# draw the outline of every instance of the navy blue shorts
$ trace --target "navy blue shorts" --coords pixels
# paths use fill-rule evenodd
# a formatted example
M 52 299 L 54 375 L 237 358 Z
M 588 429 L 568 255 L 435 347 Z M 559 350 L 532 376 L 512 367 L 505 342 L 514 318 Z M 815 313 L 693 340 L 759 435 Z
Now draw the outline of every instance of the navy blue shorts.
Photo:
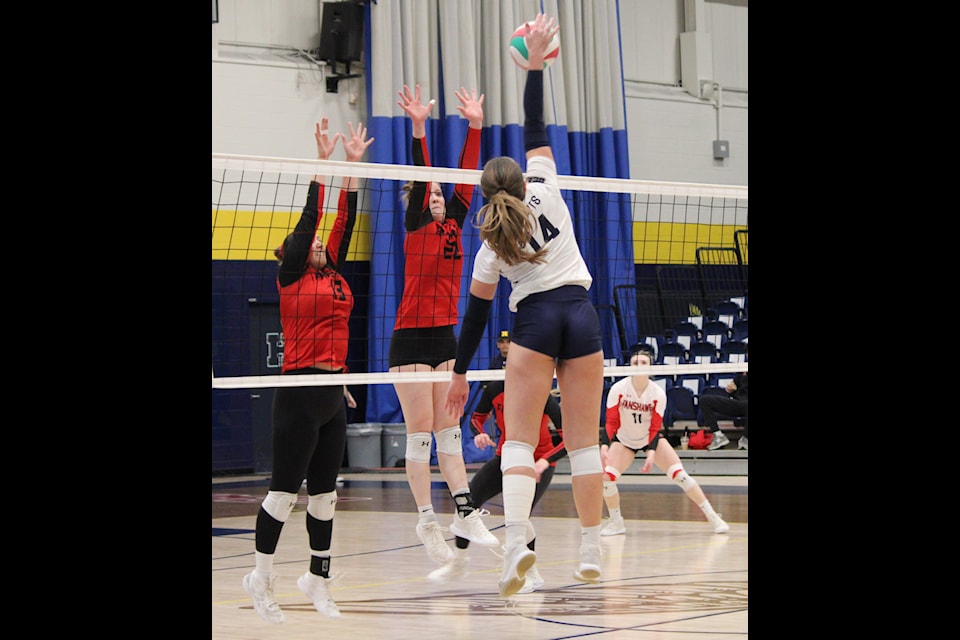
M 590 300 L 587 290 L 578 285 L 569 285 L 528 296 L 517 305 L 517 311 L 511 333 L 511 342 L 558 359 L 572 359 L 602 351 L 602 341 L 598 314 Z
M 428 364 L 432 369 L 445 362 L 456 358 L 457 342 L 453 325 L 442 327 L 435 327 L 400 329 L 394 331 L 391 337 L 388 360 L 389 367 L 393 367 L 412 364 Z

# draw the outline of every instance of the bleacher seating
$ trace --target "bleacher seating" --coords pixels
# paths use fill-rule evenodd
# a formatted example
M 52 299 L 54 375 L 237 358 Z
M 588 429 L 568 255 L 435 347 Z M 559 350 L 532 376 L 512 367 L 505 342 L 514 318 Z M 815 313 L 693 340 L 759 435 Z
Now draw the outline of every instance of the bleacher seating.
M 732 329 L 731 338 L 735 340 L 743 341 L 748 338 L 748 321 L 745 317 L 734 322 Z
M 720 352 L 718 347 L 711 342 L 706 341 L 702 341 L 693 344 L 689 351 L 689 357 L 690 363 L 697 364 L 708 364 L 720 362 Z
M 665 342 L 658 353 L 657 360 L 657 364 L 666 365 L 676 365 L 689 364 L 689 359 L 687 350 L 678 342 Z
M 679 374 L 674 377 L 674 386 L 684 386 L 690 389 L 696 396 L 700 395 L 702 391 L 707 385 L 706 374 Z
M 694 348 L 699 342 L 710 342 L 720 351 L 729 340 L 746 343 L 748 339 L 747 252 L 747 229 L 736 229 L 731 244 L 724 246 L 704 246 L 696 248 L 696 264 L 662 264 L 655 267 L 653 277 L 638 270 L 636 284 L 614 286 L 612 307 L 617 334 L 613 341 L 618 357 L 627 363 L 630 345 L 639 342 L 650 344 L 657 354 L 657 364 L 680 364 L 740 361 L 745 359 L 736 346 L 712 356 L 706 346 Z M 685 353 L 681 353 L 676 346 L 667 346 L 680 342 Z
M 747 343 L 741 340 L 728 340 L 721 348 L 721 362 L 731 363 L 736 362 L 745 362 L 747 353 Z
M 718 350 L 731 336 L 730 325 L 723 321 L 719 320 L 710 320 L 705 323 L 702 333 L 702 340 L 713 344 Z
M 700 340 L 701 336 L 701 331 L 694 323 L 685 320 L 675 324 L 673 328 L 676 342 L 682 344 L 688 351 L 692 345 Z
M 677 420 L 696 421 L 698 417 L 699 409 L 697 405 L 697 396 L 689 387 L 681 385 L 675 385 L 670 387 L 666 390 L 667 396 L 667 405 L 664 417 L 664 423 L 666 427 L 672 427 Z

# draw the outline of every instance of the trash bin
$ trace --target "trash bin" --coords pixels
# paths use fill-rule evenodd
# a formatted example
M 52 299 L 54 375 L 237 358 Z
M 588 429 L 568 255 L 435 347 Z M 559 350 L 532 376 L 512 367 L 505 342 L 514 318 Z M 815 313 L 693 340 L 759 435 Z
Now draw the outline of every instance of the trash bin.
M 382 425 L 381 442 L 381 450 L 382 466 L 386 468 L 405 467 L 406 437 L 406 427 L 405 423 L 389 423 Z
M 347 451 L 350 468 L 379 468 L 381 463 L 381 436 L 382 426 L 378 423 L 353 423 L 347 425 Z

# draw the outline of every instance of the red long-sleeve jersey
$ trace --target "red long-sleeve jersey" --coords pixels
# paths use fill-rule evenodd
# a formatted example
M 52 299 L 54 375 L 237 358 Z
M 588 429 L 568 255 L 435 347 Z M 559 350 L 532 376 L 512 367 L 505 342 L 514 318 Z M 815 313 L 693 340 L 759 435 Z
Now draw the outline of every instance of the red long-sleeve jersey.
M 666 395 L 663 389 L 652 381 L 648 381 L 643 393 L 638 393 L 633 384 L 632 378 L 628 376 L 614 383 L 608 391 L 605 414 L 606 418 L 605 429 L 608 440 L 607 444 L 611 443 L 619 431 L 621 442 L 636 450 L 655 443 L 661 431 L 666 404 Z
M 563 458 L 567 453 L 562 438 L 562 420 L 559 405 L 555 397 L 550 395 L 546 403 L 540 425 L 539 440 L 534 452 L 534 461 L 543 458 L 547 459 L 551 466 L 556 466 L 556 461 Z M 471 432 L 476 436 L 483 432 L 483 428 L 491 410 L 495 412 L 496 423 L 500 426 L 500 433 L 495 454 L 500 457 L 507 429 L 503 413 L 503 394 L 504 384 L 502 380 L 490 382 L 484 390 L 471 418 L 470 424 Z M 557 428 L 557 437 L 555 438 L 549 427 L 550 419 Z
M 453 326 L 458 322 L 458 302 L 460 297 L 463 256 L 461 236 L 464 219 L 471 205 L 474 185 L 456 184 L 452 198 L 446 202 L 446 217 L 442 223 L 434 222 L 429 208 L 430 184 L 425 182 L 415 182 L 410 192 L 405 220 L 406 236 L 404 242 L 404 287 L 395 323 L 395 329 Z M 480 130 L 469 127 L 459 161 L 459 168 L 476 169 L 478 165 L 480 145 Z M 412 138 L 412 153 L 415 166 L 430 166 L 426 138 Z
M 339 271 L 345 259 L 356 218 L 357 192 L 340 190 L 337 217 L 325 246 L 327 265 L 319 270 L 310 268 L 307 261 L 323 213 L 324 185 L 312 180 L 308 190 L 308 199 L 290 242 L 286 244 L 277 282 L 280 299 L 280 313 L 284 344 L 282 371 L 286 372 L 320 364 L 332 369 L 345 369 L 349 337 L 349 319 L 354 303 L 352 290 Z

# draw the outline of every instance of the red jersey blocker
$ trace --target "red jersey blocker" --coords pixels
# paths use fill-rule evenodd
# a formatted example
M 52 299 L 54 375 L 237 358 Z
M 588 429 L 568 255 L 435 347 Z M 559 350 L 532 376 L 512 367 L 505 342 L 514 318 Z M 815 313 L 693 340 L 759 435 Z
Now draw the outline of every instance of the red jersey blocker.
M 480 507 L 488 500 L 502 492 L 502 472 L 500 467 L 502 447 L 507 435 L 507 426 L 503 415 L 504 381 L 500 380 L 488 383 L 480 398 L 470 421 L 470 429 L 474 436 L 481 434 L 484 430 L 484 424 L 492 409 L 500 430 L 495 456 L 486 462 L 476 473 L 470 481 L 470 490 L 476 506 Z M 566 456 L 567 452 L 562 439 L 562 419 L 559 403 L 554 395 L 549 395 L 545 405 L 540 427 L 538 444 L 534 452 L 534 461 L 544 458 L 551 464 L 543 471 L 537 485 L 531 506 L 536 505 L 549 486 L 555 471 L 556 462 Z M 558 429 L 556 433 L 552 432 L 549 426 L 550 419 Z
M 400 329 L 453 326 L 457 325 L 463 263 L 462 226 L 472 202 L 474 184 L 455 184 L 453 196 L 446 203 L 446 217 L 442 223 L 434 221 L 429 208 L 430 196 L 430 182 L 415 182 L 410 193 L 405 219 L 406 236 L 404 242 L 405 265 L 404 276 L 404 288 L 395 323 L 395 330 Z M 459 158 L 459 168 L 476 169 L 479 161 L 480 145 L 480 130 L 468 127 L 465 142 Z M 430 166 L 426 138 L 413 137 L 412 142 L 412 155 L 415 166 Z M 454 353 L 444 360 L 456 357 Z
M 352 290 L 339 271 L 344 262 L 356 219 L 357 193 L 342 189 L 339 196 L 337 218 L 325 246 L 327 264 L 317 271 L 308 265 L 308 259 L 321 218 L 325 189 L 323 184 L 311 180 L 306 205 L 294 231 L 284 242 L 277 282 L 280 298 L 280 312 L 284 343 L 283 375 L 339 373 L 345 372 L 349 333 L 349 318 L 354 305 Z M 273 432 L 273 465 L 270 490 L 297 494 L 305 476 L 312 494 L 334 491 L 346 441 L 346 414 L 342 384 L 322 386 L 277 387 L 272 408 Z

